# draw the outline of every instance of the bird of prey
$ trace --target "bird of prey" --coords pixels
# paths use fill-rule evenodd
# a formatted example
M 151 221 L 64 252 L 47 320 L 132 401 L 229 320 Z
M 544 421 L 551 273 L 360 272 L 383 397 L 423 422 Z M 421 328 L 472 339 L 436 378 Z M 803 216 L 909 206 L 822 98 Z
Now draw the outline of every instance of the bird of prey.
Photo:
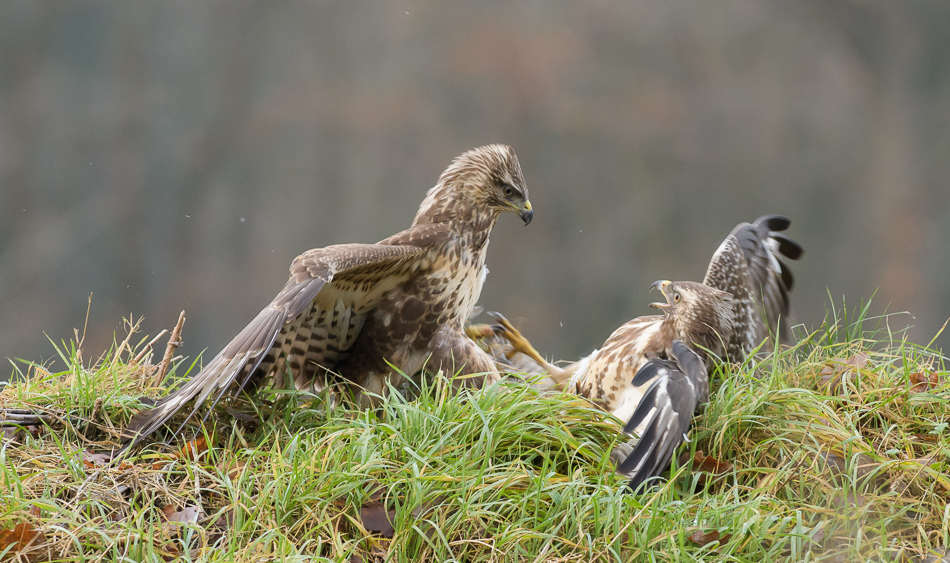
M 636 489 L 644 480 L 657 475 L 668 465 L 674 450 L 682 442 L 696 408 L 708 400 L 708 372 L 715 357 L 740 362 L 770 336 L 786 344 L 790 336 L 786 318 L 793 278 L 784 260 L 797 260 L 803 248 L 780 232 L 789 228 L 790 220 L 773 214 L 736 226 L 712 256 L 703 283 L 659 281 L 652 285 L 663 294 L 665 301 L 651 304 L 663 314 L 636 318 L 619 327 L 597 351 L 563 368 L 548 363 L 504 317 L 498 316 L 498 333 L 512 345 L 508 353 L 523 367 L 526 359 L 516 356 L 523 353 L 538 367 L 532 372 L 545 372 L 559 386 L 585 397 L 623 421 L 631 421 L 626 431 L 637 430 L 641 438 L 636 448 L 617 468 L 631 479 L 631 488 Z
M 291 263 L 289 280 L 275 298 L 228 344 L 187 383 L 149 408 L 135 414 L 126 429 L 127 448 L 150 435 L 193 400 L 188 420 L 207 399 L 214 403 L 269 382 L 276 386 L 301 390 L 319 390 L 332 381 L 343 380 L 356 389 L 359 404 L 367 407 L 386 392 L 388 380 L 398 387 L 404 374 L 410 377 L 423 369 L 470 376 L 463 384 L 477 387 L 497 373 L 493 359 L 464 334 L 463 325 L 477 301 L 487 274 L 485 262 L 489 236 L 501 212 L 514 212 L 527 225 L 534 215 L 517 156 L 508 145 L 488 145 L 463 153 L 450 164 L 424 198 L 410 227 L 375 244 L 341 244 L 306 251 Z

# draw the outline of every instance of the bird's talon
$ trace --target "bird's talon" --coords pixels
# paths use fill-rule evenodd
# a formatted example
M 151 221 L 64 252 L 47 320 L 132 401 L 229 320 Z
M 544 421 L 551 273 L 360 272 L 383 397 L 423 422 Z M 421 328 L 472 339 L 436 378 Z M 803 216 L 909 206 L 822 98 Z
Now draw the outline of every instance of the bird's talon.
M 464 329 L 467 336 L 473 340 L 479 340 L 498 335 L 497 329 L 497 325 L 491 325 L 484 323 L 480 323 L 476 324 L 467 324 Z
M 497 324 L 493 326 L 496 335 L 505 338 L 514 350 L 505 354 L 509 360 L 514 355 L 513 352 L 519 352 L 543 365 L 545 362 L 541 355 L 510 321 L 500 313 L 496 312 L 489 312 L 489 315 L 495 318 Z

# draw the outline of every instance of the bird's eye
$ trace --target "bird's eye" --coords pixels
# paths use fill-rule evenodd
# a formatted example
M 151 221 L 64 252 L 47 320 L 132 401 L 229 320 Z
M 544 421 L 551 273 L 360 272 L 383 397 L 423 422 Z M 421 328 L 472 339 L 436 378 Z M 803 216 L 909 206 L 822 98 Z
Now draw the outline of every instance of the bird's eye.
M 510 185 L 505 185 L 504 190 L 503 188 L 503 193 L 505 197 L 511 197 L 514 193 L 514 188 Z
M 675 303 L 679 303 L 681 300 L 681 296 L 678 292 L 674 292 L 673 297 L 674 304 Z

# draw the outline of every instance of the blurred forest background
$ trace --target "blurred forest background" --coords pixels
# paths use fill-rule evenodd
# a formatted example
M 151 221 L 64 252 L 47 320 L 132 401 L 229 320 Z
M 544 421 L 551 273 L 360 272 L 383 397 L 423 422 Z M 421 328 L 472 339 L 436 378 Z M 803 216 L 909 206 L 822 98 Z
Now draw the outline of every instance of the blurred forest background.
M 912 324 L 911 338 L 928 343 L 950 314 L 950 2 L 787 1 L 781 0 L 524 2 L 358 1 L 336 2 L 44 2 L 5 0 L 0 4 L 0 357 L 52 361 L 55 351 L 44 335 L 59 343 L 83 328 L 89 294 L 93 294 L 84 349 L 87 360 L 108 349 L 125 316 L 144 317 L 145 333 L 171 327 L 186 309 L 183 354 L 216 353 L 283 286 L 291 259 L 306 249 L 344 242 L 374 242 L 408 226 L 422 197 L 453 157 L 474 146 L 501 141 L 517 149 L 535 209 L 535 220 L 527 229 L 513 216 L 503 216 L 493 236 L 482 306 L 507 313 L 545 353 L 568 360 L 590 351 L 627 319 L 651 312 L 649 284 L 659 278 L 700 280 L 713 250 L 736 223 L 767 213 L 782 213 L 794 220 L 789 234 L 806 247 L 793 294 L 793 321 L 816 327 L 833 301 L 856 305 L 874 295 L 872 313 L 910 311 L 889 321 L 894 331 Z

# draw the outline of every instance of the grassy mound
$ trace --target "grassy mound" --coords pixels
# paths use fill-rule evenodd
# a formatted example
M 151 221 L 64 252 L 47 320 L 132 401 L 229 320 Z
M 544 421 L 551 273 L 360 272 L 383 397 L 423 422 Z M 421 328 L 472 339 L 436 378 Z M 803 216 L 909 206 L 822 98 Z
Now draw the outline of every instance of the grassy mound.
M 950 391 L 942 358 L 931 351 L 864 328 L 874 322 L 861 315 L 854 321 L 834 319 L 793 347 L 754 365 L 724 366 L 714 379 L 711 403 L 697 420 L 688 449 L 668 481 L 642 495 L 625 494 L 623 480 L 612 474 L 609 452 L 623 438 L 618 424 L 572 395 L 541 396 L 525 385 L 505 384 L 458 396 L 439 378 L 410 402 L 397 394 L 376 412 L 363 412 L 318 398 L 298 406 L 298 396 L 274 392 L 248 417 L 249 405 L 231 405 L 231 413 L 214 413 L 205 428 L 189 427 L 191 440 L 169 445 L 154 444 L 113 461 L 103 453 L 118 445 L 118 432 L 144 396 L 159 393 L 150 387 L 155 368 L 135 346 L 123 345 L 87 367 L 76 345 L 62 351 L 69 369 L 55 374 L 34 365 L 0 392 L 0 409 L 48 413 L 46 423 L 4 427 L 0 465 L 0 560 L 133 561 L 147 560 L 256 561 L 340 560 L 347 561 L 715 561 L 919 561 L 950 546 L 948 402 Z

